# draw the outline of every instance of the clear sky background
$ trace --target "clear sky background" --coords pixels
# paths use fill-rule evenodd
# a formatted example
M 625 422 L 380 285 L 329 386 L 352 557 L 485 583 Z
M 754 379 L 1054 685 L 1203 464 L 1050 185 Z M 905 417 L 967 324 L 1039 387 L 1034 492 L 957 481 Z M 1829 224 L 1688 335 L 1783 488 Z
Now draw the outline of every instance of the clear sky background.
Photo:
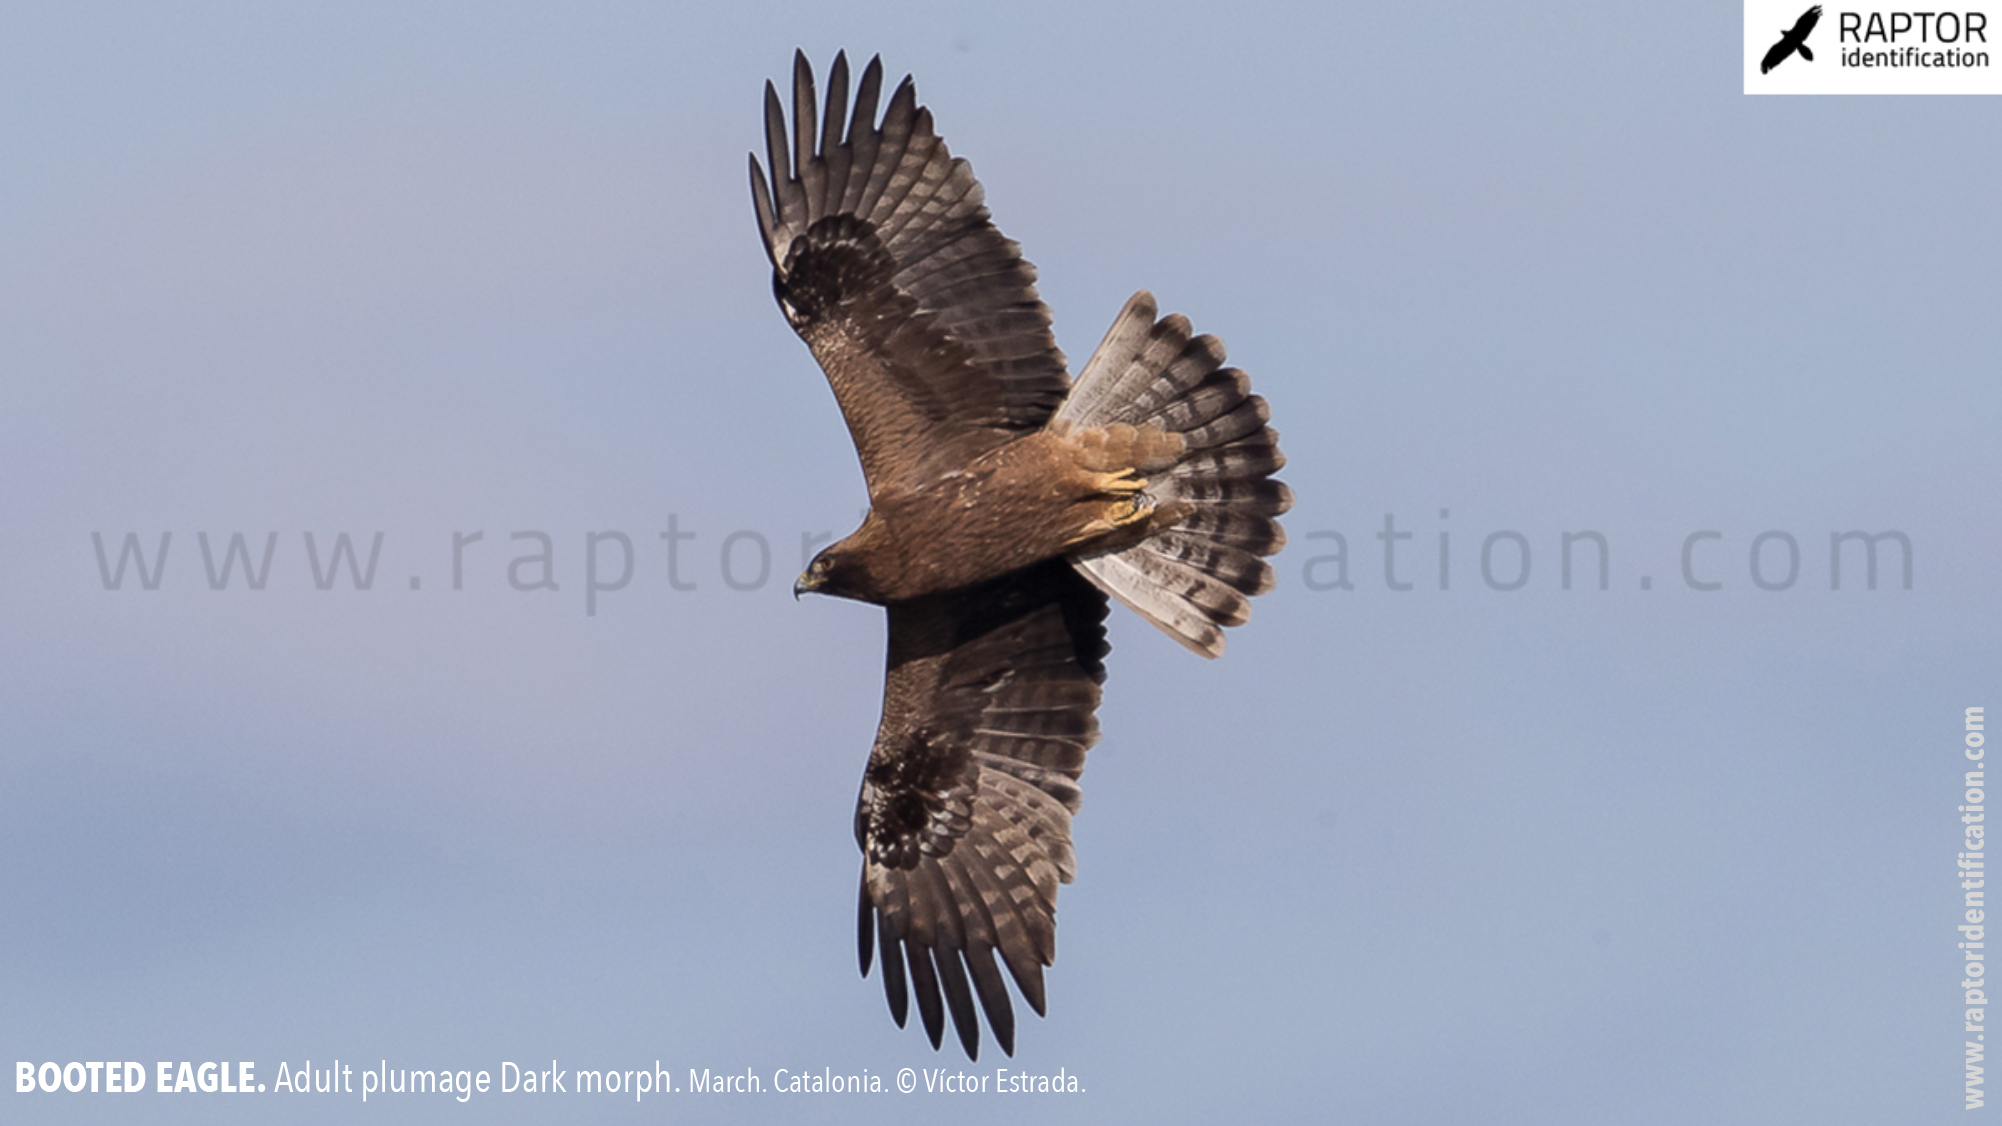
M 907 73 L 1031 260 L 1074 365 L 1138 287 L 1221 336 L 1272 404 L 1298 498 L 1278 585 L 1217 663 L 1199 661 L 1121 609 L 1044 1019 L 978 1064 L 1082 1076 L 1076 1097 L 781 1096 L 593 1101 L 594 1119 L 842 1122 L 948 1113 L 957 1121 L 1523 1123 L 1949 1122 L 1962 1112 L 1958 873 L 1962 709 L 2002 705 L 1998 408 L 2002 408 L 2002 116 L 1992 99 L 1744 98 L 1738 5 L 1111 5 L 1072 1 L 1008 6 L 337 5 L 309 15 L 260 5 L 10 7 L 0 24 L 0 1061 L 223 1060 L 454 1069 L 524 1066 L 872 1072 L 964 1064 L 889 1021 L 878 982 L 855 974 L 853 799 L 880 705 L 881 612 L 788 594 L 803 537 L 849 530 L 865 497 L 827 385 L 772 304 L 744 181 L 765 79 L 843 48 Z M 445 1097 L 18 1095 L 7 1085 L 0 1117 L 26 1121 L 434 1121 Z M 264 590 L 211 590 L 200 547 L 277 533 Z M 92 537 L 115 559 L 125 534 L 172 539 L 157 589 L 104 589 Z M 307 547 L 383 538 L 372 588 L 318 590 Z M 1831 591 L 1831 534 L 1902 531 L 1914 549 L 1910 590 L 1889 540 L 1870 591 L 1856 544 Z M 479 1122 L 569 1122 L 577 1103 L 488 1093 L 449 1114 Z M 634 545 L 631 582 L 588 603 L 587 536 L 613 531 Z M 510 587 L 521 531 L 549 536 L 557 591 Z M 1756 586 L 1751 546 L 1772 531 L 1798 545 L 1792 586 Z M 1764 537 L 1760 576 L 1786 579 L 1788 540 Z M 598 539 L 599 575 L 619 576 L 618 541 Z

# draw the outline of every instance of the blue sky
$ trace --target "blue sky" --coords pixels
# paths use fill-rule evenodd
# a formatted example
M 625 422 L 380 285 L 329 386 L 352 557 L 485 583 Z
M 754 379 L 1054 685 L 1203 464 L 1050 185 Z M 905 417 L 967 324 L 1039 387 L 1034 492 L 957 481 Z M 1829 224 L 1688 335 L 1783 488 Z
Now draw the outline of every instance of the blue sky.
M 1998 704 L 1998 328 L 1996 107 L 1986 99 L 1744 98 L 1738 8 L 1063 5 L 366 7 L 304 13 L 247 5 L 66 7 L 0 16 L 0 707 L 0 1040 L 7 1060 L 226 1060 L 480 1070 L 556 1058 L 562 1067 L 861 1072 L 964 1065 L 893 1023 L 854 965 L 852 801 L 880 703 L 881 612 L 788 594 L 803 536 L 847 532 L 866 502 L 827 386 L 772 304 L 744 181 L 765 79 L 843 48 L 907 73 L 1031 260 L 1074 365 L 1138 287 L 1221 337 L 1272 404 L 1298 498 L 1279 580 L 1220 662 L 1202 663 L 1121 610 L 1044 1020 L 1026 1019 L 1011 1068 L 1082 1076 L 1086 1093 L 1032 1104 L 1048 1121 L 1937 1122 L 1960 1112 L 1959 820 L 1962 710 Z M 1020 1102 L 970 1096 L 689 1099 L 594 1102 L 598 1117 L 845 1121 L 916 1112 L 1014 1122 Z M 272 1097 L 17 1095 L 0 1117 L 89 1122 L 269 1120 Z M 277 1106 L 301 1121 L 431 1121 L 433 1099 L 302 1096 Z M 115 556 L 125 534 L 172 538 L 158 588 L 104 589 L 92 534 Z M 381 547 L 371 589 L 319 589 L 311 556 L 340 534 Z M 273 557 L 263 590 L 209 588 L 200 536 L 219 561 L 232 534 Z M 1872 591 L 1855 542 L 1831 590 L 1831 535 L 1901 531 L 1913 546 L 1910 590 L 1888 539 Z M 452 1112 L 494 1122 L 570 1121 L 576 1105 L 488 1095 Z M 510 586 L 528 532 L 549 536 L 555 591 Z M 603 580 L 620 564 L 613 531 L 634 545 L 631 581 L 588 602 L 590 536 Z

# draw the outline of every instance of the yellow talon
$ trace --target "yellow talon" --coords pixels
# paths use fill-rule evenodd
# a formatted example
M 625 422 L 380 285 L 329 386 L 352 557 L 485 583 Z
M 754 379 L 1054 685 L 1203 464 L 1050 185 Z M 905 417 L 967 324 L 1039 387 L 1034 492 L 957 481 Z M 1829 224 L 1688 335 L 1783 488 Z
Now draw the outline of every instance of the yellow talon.
M 1072 545 L 1089 542 L 1110 533 L 1145 524 L 1156 510 L 1156 506 L 1137 489 L 1127 496 L 1099 506 L 1094 516 L 1084 524 L 1070 541 Z
M 1128 468 L 1112 474 L 1097 474 L 1095 484 L 1096 488 L 1102 492 L 1118 494 L 1136 494 L 1145 488 L 1148 483 L 1146 479 L 1139 477 L 1134 469 Z

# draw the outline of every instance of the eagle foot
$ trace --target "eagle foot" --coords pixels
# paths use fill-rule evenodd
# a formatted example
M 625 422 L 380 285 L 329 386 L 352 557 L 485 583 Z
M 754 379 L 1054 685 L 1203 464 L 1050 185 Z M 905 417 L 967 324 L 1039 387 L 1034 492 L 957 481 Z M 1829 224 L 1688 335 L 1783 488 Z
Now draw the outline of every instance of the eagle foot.
M 1117 495 L 1125 494 L 1135 499 L 1136 505 L 1138 496 L 1148 483 L 1146 479 L 1139 476 L 1137 470 L 1129 467 L 1114 473 L 1098 473 L 1093 475 L 1092 485 L 1099 492 Z
M 1135 491 L 1099 508 L 1096 514 L 1079 531 L 1068 546 L 1073 546 L 1093 541 L 1112 533 L 1146 526 L 1156 511 L 1156 504 L 1141 492 Z

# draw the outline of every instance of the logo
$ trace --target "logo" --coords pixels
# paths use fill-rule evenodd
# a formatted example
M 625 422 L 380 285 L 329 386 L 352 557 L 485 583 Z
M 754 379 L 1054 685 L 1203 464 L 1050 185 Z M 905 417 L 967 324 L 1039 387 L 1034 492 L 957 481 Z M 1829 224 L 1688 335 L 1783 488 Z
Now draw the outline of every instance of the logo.
M 1821 18 L 1822 6 L 1815 5 L 1802 14 L 1790 29 L 1783 32 L 1781 39 L 1766 52 L 1761 63 L 1761 74 L 1768 73 L 1796 52 L 1806 61 L 1812 62 L 1815 58 L 1805 42 Z
M 1950 6 L 1916 5 L 1900 0 L 1743 0 L 1742 93 L 1762 95 L 2002 95 L 2002 0 L 1954 0 Z

